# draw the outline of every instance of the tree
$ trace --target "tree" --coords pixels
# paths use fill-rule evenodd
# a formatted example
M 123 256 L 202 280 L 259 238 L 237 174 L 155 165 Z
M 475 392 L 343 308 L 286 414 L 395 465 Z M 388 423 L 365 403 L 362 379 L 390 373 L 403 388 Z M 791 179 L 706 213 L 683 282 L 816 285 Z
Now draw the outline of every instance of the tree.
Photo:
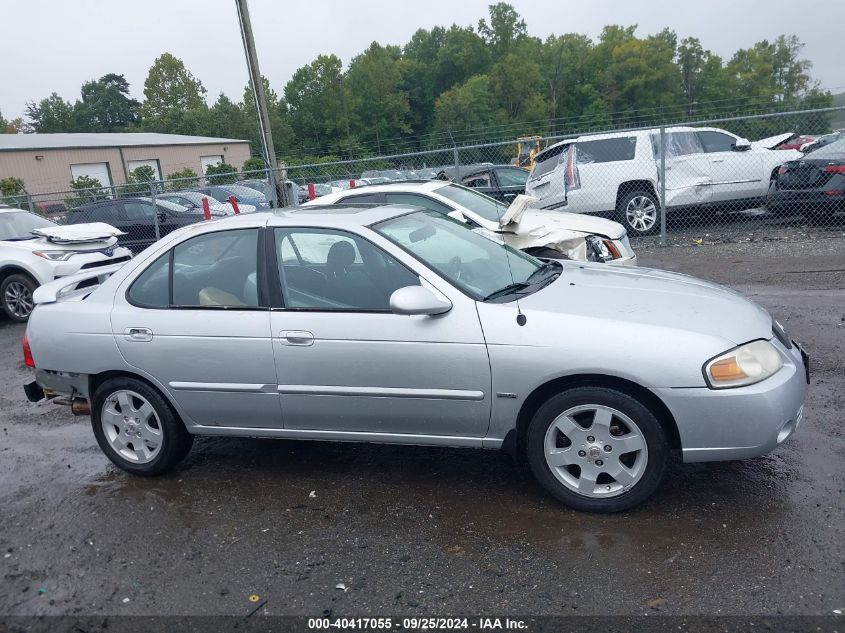
M 149 165 L 142 165 L 129 172 L 127 180 L 127 184 L 123 187 L 123 193 L 128 194 L 135 194 L 140 193 L 147 194 L 151 193 L 152 184 L 157 180 L 157 175 L 154 169 Z
M 194 187 L 199 186 L 200 180 L 196 172 L 189 168 L 185 168 L 185 169 L 170 173 L 166 176 L 167 183 L 166 188 L 171 191 L 175 191 L 187 189 Z
M 289 120 L 287 103 L 271 88 L 266 76 L 262 78 L 268 110 L 269 122 L 277 155 L 290 147 L 293 141 L 293 134 Z M 252 85 L 249 81 L 245 87 L 242 107 L 245 130 L 244 136 L 251 141 L 252 151 L 261 152 L 263 148 L 258 121 L 258 115 L 255 106 Z
M 453 139 L 458 142 L 466 132 L 494 125 L 497 119 L 496 104 L 490 83 L 490 78 L 486 75 L 475 75 L 464 83 L 449 90 L 439 96 L 435 104 L 434 125 L 437 140 Z
M 80 176 L 70 181 L 70 185 L 75 194 L 74 196 L 66 200 L 65 203 L 68 208 L 74 208 L 83 204 L 90 202 L 107 199 L 110 194 L 109 190 L 105 189 L 102 184 L 98 179 L 87 176 Z
M 247 174 L 253 172 L 257 172 L 261 171 L 263 172 L 266 168 L 266 163 L 264 159 L 258 156 L 254 156 L 247 159 L 244 163 L 241 170 L 243 174 Z
M 115 132 L 124 131 L 137 122 L 139 105 L 137 101 L 129 97 L 129 85 L 123 74 L 110 73 L 97 80 L 84 83 L 81 88 L 81 100 L 75 105 L 75 115 L 79 126 L 91 132 Z
M 333 151 L 341 147 L 349 148 L 352 143 L 349 115 L 349 94 L 342 71 L 342 62 L 336 55 L 319 55 L 313 62 L 298 69 L 283 90 L 288 108 L 290 125 L 299 145 L 314 148 L 321 148 L 325 151 Z
M 25 109 L 25 114 L 30 120 L 33 131 L 37 133 L 48 133 L 71 132 L 79 131 L 73 105 L 59 96 L 55 91 L 49 97 L 42 99 L 37 103 L 33 101 L 27 102 Z
M 169 53 L 164 53 L 156 59 L 149 71 L 144 84 L 144 93 L 145 99 L 140 109 L 144 128 L 160 132 L 179 133 L 196 133 L 206 124 L 207 106 L 205 99 L 206 90 L 200 80 L 196 79 L 186 68 L 183 62 Z
M 490 22 L 488 23 L 483 19 L 478 22 L 478 32 L 491 49 L 493 54 L 493 58 L 497 60 L 502 58 L 523 38 L 527 37 L 527 25 L 513 6 L 505 2 L 499 2 L 489 6 L 489 12 Z
M 382 46 L 374 41 L 365 52 L 352 60 L 348 71 L 346 83 L 349 90 L 349 109 L 351 121 L 357 137 L 363 142 L 375 145 L 376 151 L 381 151 L 381 143 L 385 140 L 393 141 L 398 137 L 410 132 L 410 107 L 407 93 L 402 90 L 402 76 L 399 62 L 401 55 L 400 48 L 393 46 Z
M 506 119 L 524 118 L 526 104 L 532 101 L 532 97 L 540 97 L 539 92 L 541 88 L 542 80 L 539 64 L 530 57 L 513 52 L 506 55 L 501 61 L 494 65 L 491 75 L 491 86 L 499 105 L 504 111 Z M 543 118 L 547 117 L 547 112 L 541 112 L 537 118 Z
M 486 74 L 489 70 L 492 62 L 490 51 L 484 41 L 471 27 L 465 28 L 453 25 L 443 34 L 443 42 L 437 52 L 434 71 L 434 88 L 436 95 L 445 91 L 477 74 Z
M 24 207 L 28 202 L 25 185 L 22 179 L 15 177 L 7 177 L 0 180 L 0 202 L 15 207 Z
M 237 182 L 237 169 L 232 165 L 225 163 L 219 163 L 219 164 L 206 166 L 205 175 L 209 183 L 213 185 L 230 184 Z

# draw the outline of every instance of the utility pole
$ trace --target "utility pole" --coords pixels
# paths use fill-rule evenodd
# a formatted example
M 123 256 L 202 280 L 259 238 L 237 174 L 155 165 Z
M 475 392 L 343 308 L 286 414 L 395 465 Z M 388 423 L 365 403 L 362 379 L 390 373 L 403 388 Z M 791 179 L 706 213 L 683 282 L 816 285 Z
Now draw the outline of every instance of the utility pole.
M 271 190 L 271 205 L 283 207 L 289 205 L 286 183 L 282 182 L 280 187 L 277 181 L 278 168 L 269 120 L 269 116 L 263 82 L 260 72 L 248 8 L 246 0 L 235 0 L 237 8 L 241 32 L 255 104 L 258 115 L 258 120 L 263 152 L 269 168 L 269 173 L 268 177 Z

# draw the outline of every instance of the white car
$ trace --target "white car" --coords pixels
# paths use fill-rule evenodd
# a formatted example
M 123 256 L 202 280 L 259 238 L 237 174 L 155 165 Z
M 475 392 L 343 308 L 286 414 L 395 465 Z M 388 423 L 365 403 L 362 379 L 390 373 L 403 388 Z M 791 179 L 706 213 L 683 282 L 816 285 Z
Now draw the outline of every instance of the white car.
M 230 203 L 219 202 L 215 199 L 207 196 L 199 192 L 187 191 L 182 191 L 171 193 L 164 193 L 156 196 L 156 201 L 166 201 L 174 203 L 190 209 L 203 209 L 203 197 L 208 200 L 210 210 L 213 215 L 234 215 L 234 209 Z M 254 205 L 244 204 L 238 204 L 240 214 L 254 212 L 256 208 Z
M 123 233 L 108 224 L 95 223 L 60 226 L 47 219 L 24 210 L 13 208 L 0 208 L 0 302 L 7 316 L 14 321 L 22 322 L 27 320 L 34 306 L 33 293 L 37 287 L 59 278 L 130 260 L 133 255 L 129 249 L 116 246 L 118 236 Z M 96 278 L 90 283 L 96 285 Z
M 636 256 L 631 247 L 625 228 L 619 223 L 606 219 L 556 211 L 545 211 L 525 207 L 534 202 L 525 196 L 518 197 L 509 207 L 496 200 L 464 186 L 440 180 L 421 182 L 401 182 L 379 185 L 372 185 L 329 194 L 302 206 L 354 203 L 402 204 L 420 207 L 447 215 L 472 227 L 480 233 L 535 256 L 547 258 L 605 262 L 622 265 L 636 265 Z
M 578 137 L 554 144 L 538 154 L 526 186 L 526 193 L 538 199 L 538 207 L 545 209 L 565 209 L 572 212 L 613 214 L 633 236 L 651 234 L 659 229 L 659 203 L 660 129 L 648 129 Z M 738 211 L 761 206 L 780 164 L 803 156 L 798 150 L 777 150 L 777 146 L 792 135 L 788 133 L 752 142 L 719 128 L 672 127 L 665 130 L 666 154 L 666 209 L 713 207 Z

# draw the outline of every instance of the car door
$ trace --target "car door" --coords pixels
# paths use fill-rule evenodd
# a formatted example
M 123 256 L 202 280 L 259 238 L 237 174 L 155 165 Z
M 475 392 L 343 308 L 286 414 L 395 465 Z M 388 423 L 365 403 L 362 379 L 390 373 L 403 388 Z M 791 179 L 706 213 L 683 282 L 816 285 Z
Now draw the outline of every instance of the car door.
M 712 201 L 717 202 L 724 202 L 762 196 L 766 194 L 769 182 L 763 180 L 762 158 L 757 149 L 735 150 L 736 137 L 720 131 L 712 130 L 701 130 L 698 134 L 711 165 L 713 186 Z
M 666 156 L 665 160 L 666 176 L 666 207 L 676 207 L 697 206 L 709 203 L 712 199 L 713 192 L 711 163 L 696 133 L 692 131 L 665 132 Z M 657 132 L 651 135 L 654 157 L 659 170 L 661 155 L 661 137 Z
M 123 205 L 126 224 L 123 229 L 132 245 L 132 250 L 137 253 L 151 244 L 163 234 L 160 229 L 158 237 L 156 232 L 155 206 L 150 202 L 139 200 L 124 200 Z
M 448 313 L 435 317 L 394 315 L 389 308 L 390 295 L 398 288 L 426 283 L 401 260 L 404 256 L 351 232 L 306 227 L 274 229 L 277 270 L 285 306 L 272 311 L 271 318 L 277 373 L 285 428 L 346 434 L 371 433 L 450 437 L 450 444 L 485 435 L 490 412 L 490 373 L 488 357 L 474 302 L 450 286 L 439 289 L 454 305 Z
M 476 191 L 497 199 L 501 199 L 501 193 L 497 187 L 491 170 L 483 170 L 485 171 L 474 172 L 470 174 L 463 175 L 460 180 L 461 184 Z
M 158 382 L 178 405 L 188 424 L 214 427 L 265 428 L 281 427 L 281 422 L 270 328 L 269 307 L 259 288 L 263 287 L 263 267 L 257 266 L 261 228 L 243 228 L 202 234 L 180 243 L 152 262 L 140 275 L 132 277 L 117 291 L 111 317 L 115 341 L 127 363 Z

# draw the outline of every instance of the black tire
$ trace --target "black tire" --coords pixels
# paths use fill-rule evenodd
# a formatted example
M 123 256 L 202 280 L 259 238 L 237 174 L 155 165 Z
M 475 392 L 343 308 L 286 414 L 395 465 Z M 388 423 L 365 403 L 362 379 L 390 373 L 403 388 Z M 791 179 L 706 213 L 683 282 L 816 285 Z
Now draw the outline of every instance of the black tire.
M 38 285 L 29 275 L 22 273 L 16 273 L 6 277 L 0 285 L 0 300 L 3 310 L 9 319 L 16 322 L 26 322 L 34 306 L 32 302 L 32 296 Z M 28 294 L 28 307 L 21 303 L 20 290 Z M 20 297 L 17 301 L 12 297 Z
M 630 509 L 648 499 L 659 487 L 665 474 L 669 451 L 666 433 L 653 413 L 638 400 L 622 392 L 610 388 L 589 386 L 572 388 L 555 395 L 539 408 L 529 424 L 526 441 L 528 463 L 535 478 L 547 491 L 564 504 L 577 510 L 604 513 L 618 512 Z M 545 442 L 547 432 L 560 414 L 573 408 L 587 405 L 596 405 L 614 409 L 626 416 L 638 427 L 647 450 L 639 455 L 645 455 L 642 476 L 629 488 L 620 487 L 621 492 L 614 492 L 615 496 L 603 497 L 591 497 L 575 492 L 557 478 L 546 460 Z M 610 466 L 610 453 L 603 457 L 609 461 L 601 467 Z M 605 487 L 597 484 L 596 489 Z M 590 460 L 589 456 L 580 459 Z
M 659 231 L 660 225 L 660 204 L 658 199 L 654 192 L 644 189 L 635 189 L 626 192 L 620 196 L 616 211 L 619 223 L 620 221 L 631 236 L 642 236 L 655 234 Z M 637 198 L 645 198 L 650 202 L 654 210 L 653 222 L 645 228 L 639 225 L 632 224 L 632 220 L 628 215 L 628 208 Z M 651 220 L 651 214 L 647 215 Z
M 189 452 L 193 442 L 193 436 L 186 429 L 183 423 L 160 393 L 145 382 L 131 377 L 119 377 L 104 381 L 95 391 L 91 403 L 91 421 L 94 434 L 101 449 L 116 466 L 132 474 L 142 476 L 155 476 L 165 473 L 181 461 Z M 121 391 L 129 391 L 134 392 L 144 398 L 153 408 L 161 434 L 160 448 L 152 460 L 145 463 L 136 463 L 122 456 L 111 444 L 105 433 L 102 416 L 105 403 L 115 394 Z

